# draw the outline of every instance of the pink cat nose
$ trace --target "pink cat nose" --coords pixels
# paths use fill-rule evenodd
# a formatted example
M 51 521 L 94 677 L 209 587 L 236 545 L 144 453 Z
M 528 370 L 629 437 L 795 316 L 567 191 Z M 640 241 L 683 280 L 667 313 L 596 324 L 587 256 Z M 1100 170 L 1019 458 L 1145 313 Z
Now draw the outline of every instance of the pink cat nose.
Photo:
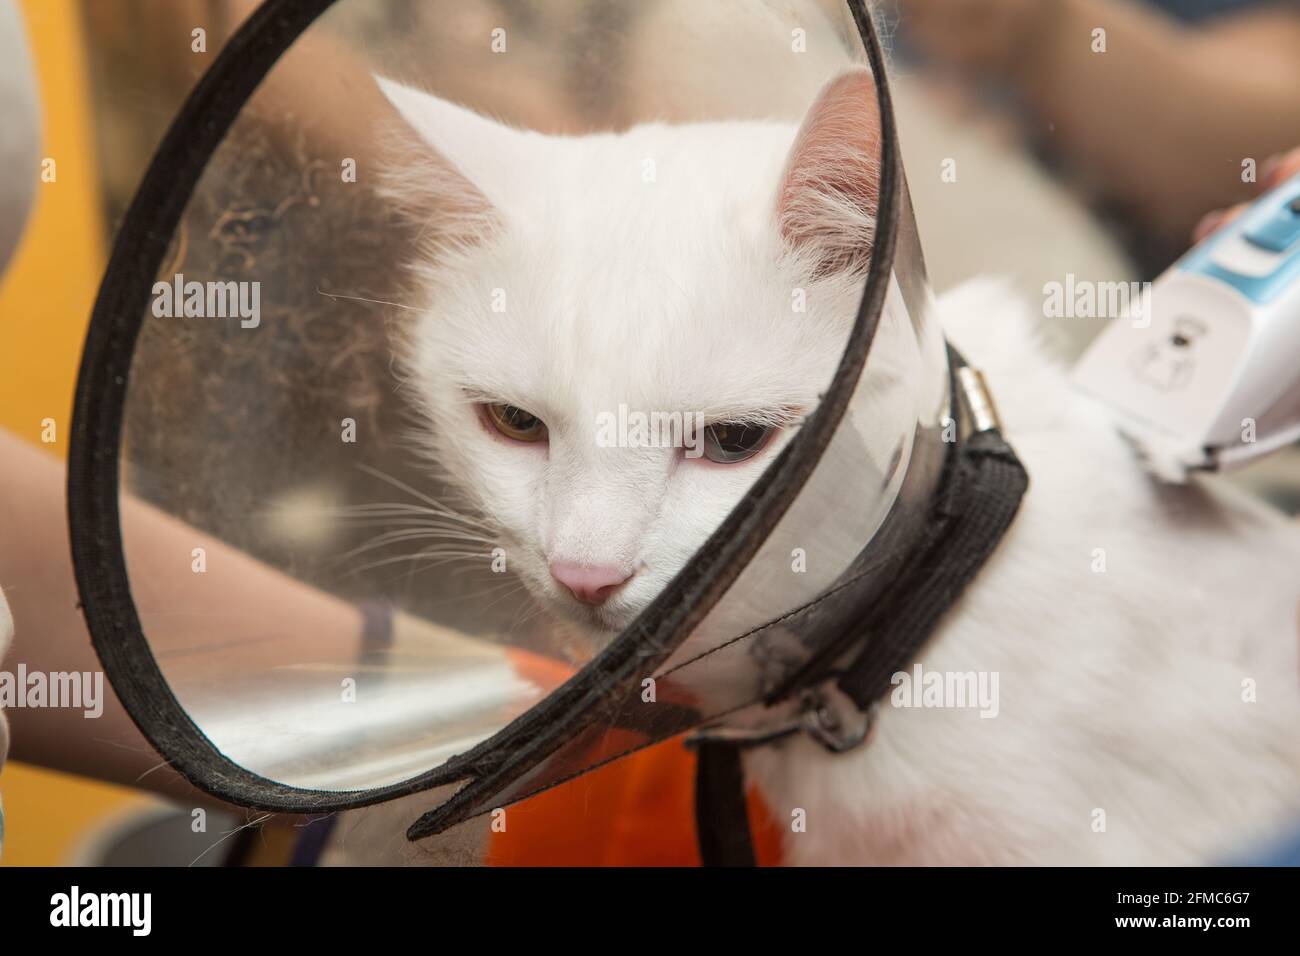
M 603 605 L 632 575 L 616 567 L 604 566 L 585 566 L 563 561 L 549 563 L 550 572 L 555 579 L 572 593 L 577 600 L 585 604 L 596 606 Z

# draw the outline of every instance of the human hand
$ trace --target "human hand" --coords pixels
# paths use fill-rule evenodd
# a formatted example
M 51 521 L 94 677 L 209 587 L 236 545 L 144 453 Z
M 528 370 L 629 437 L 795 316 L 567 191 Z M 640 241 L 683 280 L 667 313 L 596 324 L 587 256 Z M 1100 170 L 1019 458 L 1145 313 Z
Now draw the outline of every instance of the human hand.
M 1260 186 L 1262 191 L 1267 191 L 1300 174 L 1300 147 L 1287 153 L 1277 155 L 1266 161 L 1261 169 Z M 1193 238 L 1195 242 L 1199 242 L 1214 232 L 1236 219 L 1251 203 L 1243 202 L 1224 210 L 1215 210 L 1203 217 L 1194 229 Z
M 931 58 L 964 71 L 1005 75 L 1016 72 L 1019 65 L 1027 61 L 1045 38 L 1058 5 L 1054 0 L 900 0 L 901 26 L 909 42 Z

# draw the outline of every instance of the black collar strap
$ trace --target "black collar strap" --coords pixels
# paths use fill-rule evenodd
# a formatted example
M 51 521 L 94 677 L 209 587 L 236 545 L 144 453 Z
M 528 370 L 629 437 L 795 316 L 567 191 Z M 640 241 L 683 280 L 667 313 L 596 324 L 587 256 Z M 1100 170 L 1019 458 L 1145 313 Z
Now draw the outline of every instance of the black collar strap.
M 834 661 L 822 654 L 768 695 L 769 705 L 797 697 L 801 700 L 795 718 L 775 728 L 750 732 L 711 727 L 687 741 L 698 753 L 695 803 L 697 834 L 702 862 L 707 866 L 753 866 L 755 858 L 746 805 L 740 751 L 776 741 L 799 731 L 806 732 L 834 754 L 852 749 L 866 740 L 874 714 L 891 685 L 892 675 L 912 664 L 948 609 L 955 603 L 1006 533 L 1028 486 L 1028 474 L 1002 435 L 996 412 L 981 375 L 950 347 L 949 351 L 954 383 L 954 403 L 966 433 L 956 439 L 934 499 L 930 520 L 887 595 L 853 633 L 851 646 L 834 648 Z M 858 710 L 856 715 L 847 714 L 834 703 L 843 696 Z

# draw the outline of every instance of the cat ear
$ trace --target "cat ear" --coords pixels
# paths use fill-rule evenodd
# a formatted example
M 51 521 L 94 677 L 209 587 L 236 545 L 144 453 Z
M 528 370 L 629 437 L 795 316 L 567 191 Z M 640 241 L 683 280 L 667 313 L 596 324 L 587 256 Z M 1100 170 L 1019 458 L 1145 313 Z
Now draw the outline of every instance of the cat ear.
M 777 219 L 781 234 L 791 246 L 816 258 L 818 275 L 866 268 L 874 241 L 879 193 L 880 122 L 874 78 L 868 70 L 855 70 L 835 78 L 824 87 L 801 126 L 788 160 L 778 198 Z
M 527 134 L 435 96 L 375 75 L 381 91 L 424 146 L 432 149 L 431 162 L 413 174 L 432 174 L 424 184 L 424 192 L 437 192 L 437 198 L 456 206 L 486 211 L 505 208 L 507 186 L 518 178 Z M 413 175 L 403 177 L 406 187 L 419 188 Z

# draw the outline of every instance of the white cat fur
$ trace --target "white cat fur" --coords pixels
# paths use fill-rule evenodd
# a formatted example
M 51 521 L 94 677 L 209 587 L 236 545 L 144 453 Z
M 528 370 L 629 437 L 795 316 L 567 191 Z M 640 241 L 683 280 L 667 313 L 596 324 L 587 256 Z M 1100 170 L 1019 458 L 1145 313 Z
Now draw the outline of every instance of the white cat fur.
M 1061 371 L 1037 346 L 1029 308 L 999 282 L 977 279 L 940 299 L 947 334 L 988 374 L 1011 440 L 1031 473 L 1033 485 L 1007 537 L 920 658 L 927 670 L 999 672 L 999 716 L 985 721 L 974 710 L 883 708 L 870 746 L 833 758 L 803 739 L 751 754 L 746 765 L 780 824 L 802 815 L 807 829 L 785 837 L 790 863 L 1197 863 L 1226 859 L 1300 812 L 1299 535 L 1284 517 L 1210 479 L 1179 489 L 1159 486 L 1144 474 L 1099 408 L 1070 390 Z M 697 407 L 712 416 L 810 405 L 833 368 L 860 282 L 834 276 L 813 285 L 809 315 L 790 321 L 789 289 L 807 282 L 809 259 L 782 254 L 772 206 L 796 128 L 764 122 L 638 127 L 626 133 L 567 139 L 508 130 L 456 107 L 388 85 L 389 98 L 496 211 L 465 222 L 492 226 L 492 241 L 465 240 L 422 276 L 431 313 L 413 336 L 407 367 L 437 426 L 436 454 L 481 510 L 491 514 L 530 590 L 551 607 L 605 631 L 625 624 L 686 561 L 769 459 L 730 468 L 669 464 L 666 450 L 626 450 L 616 459 L 588 454 L 594 413 L 623 401 L 635 408 Z M 548 576 L 546 561 L 558 558 L 640 568 L 631 585 L 607 608 L 592 612 L 577 606 Z M 551 428 L 550 451 L 510 446 L 486 435 L 466 399 L 508 401 L 541 415 Z M 506 312 L 491 311 L 495 289 L 505 289 Z

